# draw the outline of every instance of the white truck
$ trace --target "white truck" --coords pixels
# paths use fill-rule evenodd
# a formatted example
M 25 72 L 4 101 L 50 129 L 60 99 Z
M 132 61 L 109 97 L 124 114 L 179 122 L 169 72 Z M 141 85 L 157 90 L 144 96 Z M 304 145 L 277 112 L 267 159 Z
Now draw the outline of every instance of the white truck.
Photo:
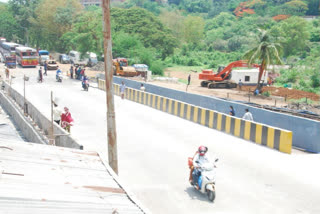
M 69 54 L 69 56 L 71 63 L 77 65 L 92 66 L 96 65 L 98 61 L 97 59 L 97 55 L 96 54 L 91 52 L 87 52 L 87 53 L 83 55 L 82 56 L 80 52 L 74 51 L 70 51 Z

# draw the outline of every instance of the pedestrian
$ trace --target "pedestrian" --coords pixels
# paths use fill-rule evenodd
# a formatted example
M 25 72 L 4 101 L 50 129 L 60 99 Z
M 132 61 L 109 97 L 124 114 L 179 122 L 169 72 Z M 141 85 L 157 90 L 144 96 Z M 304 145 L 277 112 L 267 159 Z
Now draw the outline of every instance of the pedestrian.
M 233 106 L 230 106 L 230 108 L 229 115 L 234 116 L 235 116 L 235 112 Z
M 259 94 L 259 89 L 255 89 L 254 93 L 254 97 L 255 96 Z
M 85 74 L 85 69 L 83 68 L 80 73 L 80 77 L 79 80 L 82 80 L 82 78 Z
M 5 67 L 5 71 L 6 79 L 9 79 L 10 73 L 10 72 L 9 68 L 5 66 L 4 69 Z
M 125 91 L 126 87 L 124 83 L 124 81 L 122 81 L 122 83 L 120 87 L 120 90 L 121 98 L 124 99 Z
M 144 84 L 141 84 L 140 90 L 144 92 L 145 92 L 145 89 Z
M 39 74 L 38 78 L 38 82 L 41 82 L 42 84 L 43 80 L 42 67 L 40 67 L 38 72 Z
M 43 75 L 47 76 L 47 67 L 48 65 L 46 60 L 44 63 L 44 74 Z
M 242 86 L 243 84 L 240 78 L 238 83 L 239 89 L 240 92 L 242 90 Z
M 77 79 L 80 80 L 81 79 L 80 75 L 82 68 L 81 70 L 81 66 L 80 65 L 77 71 Z
M 53 103 L 54 107 L 53 105 L 53 119 L 59 126 L 60 124 L 61 117 L 62 115 L 62 111 L 59 107 L 56 99 Z
M 253 117 L 251 113 L 250 111 L 249 113 L 249 109 L 245 109 L 245 113 L 246 112 L 242 118 L 242 119 L 246 120 L 253 121 Z
M 188 76 L 188 81 L 187 85 L 186 90 L 187 91 L 189 84 L 190 86 L 191 80 L 191 72 Z
M 73 79 L 73 75 L 74 69 L 73 71 L 73 66 L 71 64 L 70 71 L 70 78 Z
M 64 109 L 65 113 L 62 113 L 61 118 L 61 127 L 65 129 L 66 131 L 70 133 L 70 129 L 73 124 L 74 121 L 68 108 L 66 107 L 64 107 Z

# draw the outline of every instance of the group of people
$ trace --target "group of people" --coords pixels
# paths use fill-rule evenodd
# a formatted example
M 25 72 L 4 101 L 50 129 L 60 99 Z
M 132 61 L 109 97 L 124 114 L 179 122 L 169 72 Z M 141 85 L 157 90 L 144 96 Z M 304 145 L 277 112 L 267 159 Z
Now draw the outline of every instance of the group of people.
M 242 118 L 242 119 L 246 120 L 253 121 L 253 117 L 251 113 L 248 108 L 245 109 L 245 113 Z M 235 110 L 234 110 L 233 106 L 230 106 L 229 115 L 234 116 L 236 116 Z
M 71 65 L 70 70 L 70 78 L 73 79 L 75 74 L 75 79 L 82 80 L 82 77 L 85 76 L 85 68 L 81 66 L 77 65 L 73 66 L 74 65 Z
M 55 122 L 68 132 L 70 133 L 71 126 L 73 126 L 73 123 L 74 121 L 72 117 L 68 107 L 64 107 L 64 112 L 60 109 L 58 105 L 57 100 L 53 101 L 53 118 L 54 122 Z

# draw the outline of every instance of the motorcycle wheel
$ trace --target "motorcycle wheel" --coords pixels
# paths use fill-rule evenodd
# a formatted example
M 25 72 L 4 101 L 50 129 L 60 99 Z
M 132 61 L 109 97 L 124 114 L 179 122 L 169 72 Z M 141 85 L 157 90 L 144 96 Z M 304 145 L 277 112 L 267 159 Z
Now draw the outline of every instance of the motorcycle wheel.
M 210 191 L 210 189 L 207 193 L 208 198 L 212 203 L 215 199 L 216 195 L 215 191 Z

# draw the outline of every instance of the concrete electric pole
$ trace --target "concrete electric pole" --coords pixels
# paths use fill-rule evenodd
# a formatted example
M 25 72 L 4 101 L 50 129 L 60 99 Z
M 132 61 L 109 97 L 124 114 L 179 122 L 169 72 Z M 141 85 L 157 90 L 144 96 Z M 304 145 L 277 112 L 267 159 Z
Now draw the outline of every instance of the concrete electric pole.
M 105 77 L 106 91 L 107 113 L 108 147 L 108 154 L 109 164 L 116 174 L 118 174 L 118 168 L 117 147 L 116 132 L 115 113 L 114 108 L 113 83 L 113 78 L 112 55 L 112 42 L 111 38 L 110 7 L 110 0 L 102 0 L 103 20 L 103 25 L 104 47 L 104 61 Z

